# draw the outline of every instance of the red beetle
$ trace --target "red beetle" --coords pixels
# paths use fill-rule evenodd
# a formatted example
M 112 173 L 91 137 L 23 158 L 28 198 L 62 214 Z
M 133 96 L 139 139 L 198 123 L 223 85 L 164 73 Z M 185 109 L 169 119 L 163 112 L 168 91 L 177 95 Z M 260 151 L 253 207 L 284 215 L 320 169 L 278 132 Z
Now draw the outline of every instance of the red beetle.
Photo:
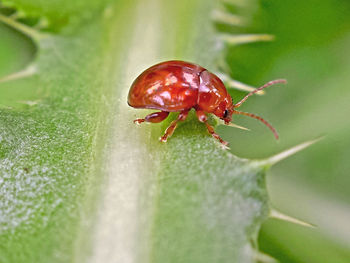
M 205 123 L 209 133 L 224 145 L 228 145 L 219 135 L 215 133 L 214 128 L 207 121 L 207 117 L 206 113 L 211 113 L 217 116 L 227 124 L 231 122 L 232 118 L 232 114 L 239 114 L 248 116 L 259 120 L 269 127 L 278 140 L 278 135 L 276 131 L 267 121 L 260 117 L 253 114 L 235 110 L 252 95 L 258 91 L 277 83 L 286 83 L 284 79 L 271 81 L 267 83 L 263 86 L 251 92 L 240 101 L 234 104 L 222 81 L 218 77 L 201 66 L 187 62 L 181 61 L 167 61 L 155 65 L 147 69 L 136 78 L 130 89 L 128 97 L 128 104 L 132 107 L 137 108 L 156 109 L 161 111 L 147 115 L 144 119 L 138 119 L 134 120 L 135 123 L 150 122 L 157 123 L 166 119 L 170 112 L 180 112 L 176 120 L 171 123 L 160 140 L 164 143 L 172 135 L 179 121 L 185 120 L 190 110 L 194 107 L 199 121 Z

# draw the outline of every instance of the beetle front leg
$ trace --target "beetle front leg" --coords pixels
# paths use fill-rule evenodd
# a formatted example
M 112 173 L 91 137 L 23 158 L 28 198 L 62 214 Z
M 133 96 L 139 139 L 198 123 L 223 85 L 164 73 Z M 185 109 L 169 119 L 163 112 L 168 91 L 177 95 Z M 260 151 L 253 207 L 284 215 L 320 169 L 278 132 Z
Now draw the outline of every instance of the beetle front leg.
M 143 119 L 138 119 L 134 120 L 134 123 L 139 124 L 143 123 L 144 122 L 158 123 L 162 121 L 168 117 L 169 113 L 170 112 L 162 111 L 160 112 L 155 112 L 148 115 Z
M 189 111 L 190 110 L 185 110 L 181 112 L 180 113 L 176 120 L 172 121 L 171 123 L 166 130 L 164 134 L 160 139 L 161 142 L 166 142 L 168 138 L 172 135 L 177 126 L 177 124 L 179 121 L 183 121 L 187 118 Z
M 211 126 L 207 121 L 207 117 L 205 113 L 203 111 L 197 110 L 196 112 L 198 120 L 201 122 L 205 123 L 206 126 L 208 131 L 212 136 L 213 137 L 218 140 L 225 146 L 229 145 L 227 144 L 229 143 L 225 141 L 216 133 L 215 132 L 214 127 Z
M 216 139 L 220 141 L 220 143 L 221 143 L 225 146 L 229 145 L 228 144 L 228 142 L 224 141 L 216 132 L 215 134 L 214 126 L 213 128 L 210 124 L 209 125 L 206 121 L 205 124 L 209 133 Z

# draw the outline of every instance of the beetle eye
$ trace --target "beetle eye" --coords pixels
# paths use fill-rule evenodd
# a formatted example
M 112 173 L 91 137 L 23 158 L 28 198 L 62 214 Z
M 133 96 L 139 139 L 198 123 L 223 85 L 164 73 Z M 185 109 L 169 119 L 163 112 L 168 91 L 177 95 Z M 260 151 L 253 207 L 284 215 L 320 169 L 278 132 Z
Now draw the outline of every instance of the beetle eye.
M 224 113 L 223 118 L 227 118 L 228 114 L 228 110 L 225 110 Z

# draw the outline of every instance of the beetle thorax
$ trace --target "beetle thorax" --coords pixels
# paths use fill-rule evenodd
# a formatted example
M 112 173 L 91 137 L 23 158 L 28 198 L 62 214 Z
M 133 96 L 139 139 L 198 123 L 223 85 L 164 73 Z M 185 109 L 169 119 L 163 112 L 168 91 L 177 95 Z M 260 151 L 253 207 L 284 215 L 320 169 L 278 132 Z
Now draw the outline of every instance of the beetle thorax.
M 198 99 L 197 103 L 199 108 L 205 112 L 214 114 L 220 118 L 229 117 L 231 118 L 232 112 L 232 98 L 228 93 L 223 83 L 217 76 L 206 70 L 200 73 L 200 82 L 198 95 Z

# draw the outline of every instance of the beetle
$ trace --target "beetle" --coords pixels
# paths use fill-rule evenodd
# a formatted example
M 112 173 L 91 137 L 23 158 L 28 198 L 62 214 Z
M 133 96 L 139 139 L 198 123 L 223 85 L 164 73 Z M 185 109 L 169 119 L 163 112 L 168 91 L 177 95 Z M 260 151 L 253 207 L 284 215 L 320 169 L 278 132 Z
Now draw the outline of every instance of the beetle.
M 251 95 L 267 87 L 277 83 L 286 83 L 286 80 L 280 79 L 271 81 L 251 92 L 242 99 L 238 103 L 234 104 L 230 95 L 226 89 L 224 84 L 219 77 L 199 65 L 188 62 L 176 60 L 172 60 L 159 63 L 145 70 L 134 80 L 129 91 L 128 98 L 128 105 L 135 108 L 152 109 L 160 110 L 159 112 L 155 112 L 148 115 L 145 118 L 133 120 L 138 124 L 145 122 L 158 123 L 166 119 L 170 112 L 179 112 L 178 117 L 169 125 L 160 141 L 165 142 L 173 133 L 176 128 L 179 121 L 183 121 L 187 118 L 189 111 L 194 107 L 198 120 L 206 125 L 208 132 L 216 139 L 226 146 L 228 143 L 221 138 L 207 121 L 207 114 L 213 114 L 223 120 L 227 126 L 231 121 L 233 114 L 240 114 L 254 118 L 264 123 L 273 133 L 276 139 L 278 139 L 277 131 L 267 121 L 260 117 L 250 113 L 235 110 L 242 105 Z

